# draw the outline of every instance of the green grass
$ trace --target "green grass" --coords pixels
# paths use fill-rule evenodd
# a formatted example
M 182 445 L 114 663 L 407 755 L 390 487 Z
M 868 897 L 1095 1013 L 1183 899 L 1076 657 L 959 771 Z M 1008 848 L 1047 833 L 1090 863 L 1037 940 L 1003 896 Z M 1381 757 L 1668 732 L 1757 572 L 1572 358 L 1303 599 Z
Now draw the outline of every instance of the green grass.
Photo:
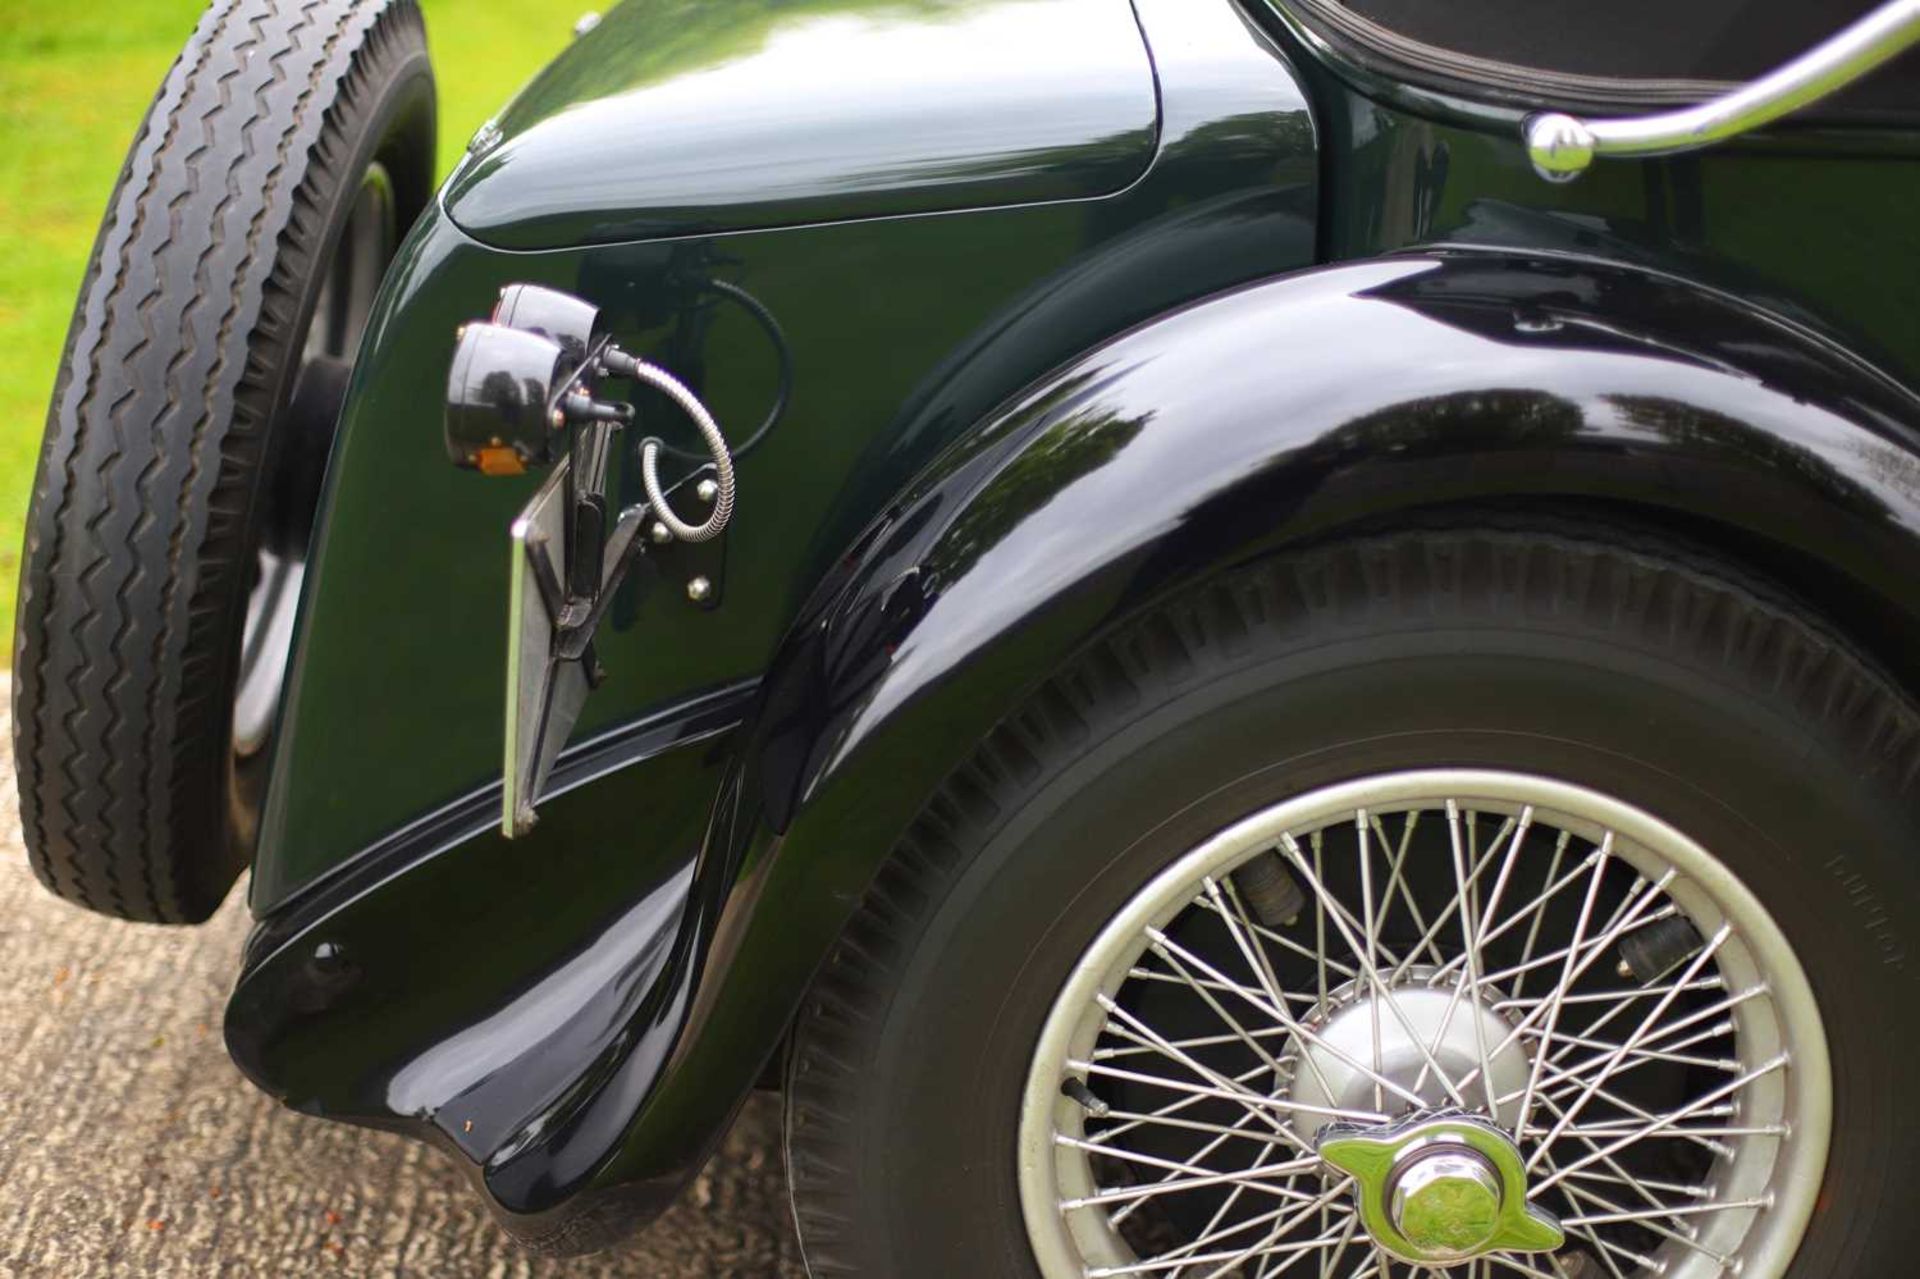
M 0 637 L 0 665 L 11 651 L 15 590 L 26 511 L 49 397 L 74 300 L 108 195 L 144 110 L 204 7 L 198 0 L 134 0 L 77 6 L 29 0 L 0 0 Z M 424 0 L 439 87 L 441 170 L 449 169 L 474 129 L 570 38 L 572 22 L 594 0 Z

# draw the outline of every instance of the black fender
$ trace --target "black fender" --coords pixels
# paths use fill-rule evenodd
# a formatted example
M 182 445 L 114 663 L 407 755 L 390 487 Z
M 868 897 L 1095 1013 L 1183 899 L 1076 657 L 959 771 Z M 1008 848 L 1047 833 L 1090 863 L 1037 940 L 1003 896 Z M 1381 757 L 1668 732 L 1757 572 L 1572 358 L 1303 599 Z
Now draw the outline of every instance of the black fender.
M 678 1186 L 774 1053 L 816 969 L 879 867 L 938 790 L 961 795 L 972 750 L 1077 650 L 1123 618 L 1236 562 L 1344 530 L 1459 506 L 1612 514 L 1720 545 L 1816 600 L 1890 662 L 1920 633 L 1920 399 L 1829 339 L 1677 278 L 1580 259 L 1459 251 L 1373 260 L 1307 272 L 1220 295 L 1150 322 L 1056 370 L 950 447 L 859 539 L 804 612 L 767 677 L 707 848 L 689 919 L 702 962 L 689 968 L 684 1027 L 651 1095 L 598 1182 L 666 1194 Z

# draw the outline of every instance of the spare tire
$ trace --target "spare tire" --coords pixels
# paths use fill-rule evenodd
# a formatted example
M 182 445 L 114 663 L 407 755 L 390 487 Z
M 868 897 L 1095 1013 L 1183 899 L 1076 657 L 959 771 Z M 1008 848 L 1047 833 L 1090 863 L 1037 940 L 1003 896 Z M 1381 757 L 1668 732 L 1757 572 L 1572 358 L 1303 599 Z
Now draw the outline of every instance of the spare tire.
M 60 897 L 107 914 L 152 922 L 195 923 L 211 915 L 250 858 L 315 502 L 352 358 L 399 236 L 432 198 L 436 104 L 422 17 L 411 0 L 214 0 L 164 82 L 127 157 L 85 276 L 54 393 L 28 519 L 14 651 L 15 746 L 25 838 L 35 872 Z

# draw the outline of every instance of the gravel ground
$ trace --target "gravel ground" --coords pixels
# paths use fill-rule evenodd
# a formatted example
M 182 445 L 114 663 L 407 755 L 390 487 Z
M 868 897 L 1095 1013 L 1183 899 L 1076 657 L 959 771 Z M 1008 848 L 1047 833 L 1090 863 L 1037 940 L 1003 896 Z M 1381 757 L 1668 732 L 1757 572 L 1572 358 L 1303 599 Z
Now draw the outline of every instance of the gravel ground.
M 193 930 L 118 923 L 62 904 L 40 888 L 24 861 L 10 753 L 11 725 L 0 702 L 0 973 L 0 1277 L 90 1279 L 100 1276 L 495 1276 L 796 1277 L 804 1274 L 787 1215 L 774 1098 L 757 1097 L 679 1206 L 622 1251 L 566 1260 L 529 1258 L 499 1231 L 444 1156 L 394 1136 L 329 1124 L 281 1110 L 245 1081 L 224 1054 L 219 1022 L 248 922 L 240 890 L 211 923 Z

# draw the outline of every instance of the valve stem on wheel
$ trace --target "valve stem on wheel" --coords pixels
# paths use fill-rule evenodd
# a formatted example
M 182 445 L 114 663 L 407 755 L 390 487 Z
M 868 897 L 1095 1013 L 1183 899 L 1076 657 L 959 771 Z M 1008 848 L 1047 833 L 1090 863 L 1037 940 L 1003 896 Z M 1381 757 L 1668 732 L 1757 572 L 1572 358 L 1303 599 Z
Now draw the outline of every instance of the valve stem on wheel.
M 1293 925 L 1307 905 L 1307 896 L 1292 870 L 1278 853 L 1269 851 L 1259 854 L 1233 873 L 1231 882 L 1258 919 L 1271 928 Z

